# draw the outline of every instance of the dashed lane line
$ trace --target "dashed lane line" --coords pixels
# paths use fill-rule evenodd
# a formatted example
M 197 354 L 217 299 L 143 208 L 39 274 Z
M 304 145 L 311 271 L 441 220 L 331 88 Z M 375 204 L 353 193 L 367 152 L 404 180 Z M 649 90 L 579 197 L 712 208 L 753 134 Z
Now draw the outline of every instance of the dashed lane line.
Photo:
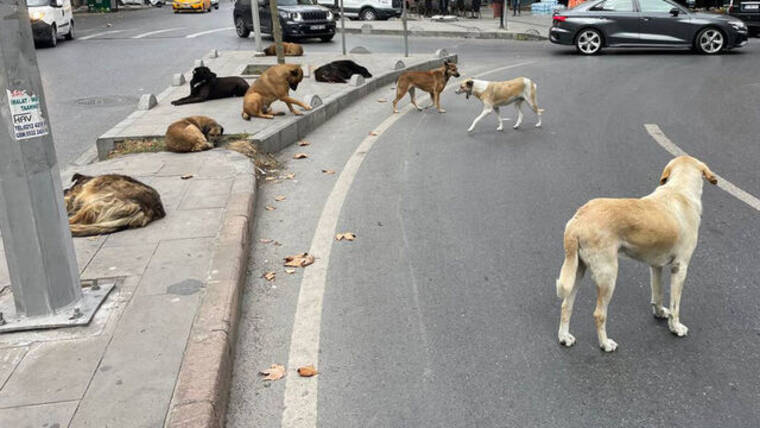
M 223 31 L 232 30 L 236 27 L 223 27 L 225 28 L 220 28 L 191 34 L 184 37 L 190 39 L 199 37 L 204 35 Z
M 110 30 L 112 31 L 108 31 L 97 33 L 92 34 L 84 37 L 80 37 L 79 40 L 89 40 L 98 37 L 106 35 L 119 33 L 127 30 Z
M 184 29 L 186 27 L 176 27 L 178 28 L 174 28 L 159 30 L 143 33 L 132 37 L 132 39 L 141 39 L 150 36 L 163 33 Z
M 291 371 L 296 368 L 312 364 L 318 367 L 321 324 L 321 319 L 328 267 L 338 219 L 348 192 L 363 161 L 381 135 L 413 108 L 410 103 L 397 114 L 393 114 L 375 128 L 375 135 L 368 136 L 361 142 L 344 166 L 324 206 L 314 233 L 309 253 L 317 257 L 319 261 L 305 269 L 301 282 L 290 344 L 288 367 Z M 317 406 L 318 376 L 306 379 L 294 375 L 287 376 L 284 395 L 284 407 L 281 423 L 281 427 L 317 427 Z M 473 77 L 480 77 L 508 69 L 532 64 L 535 62 L 524 62 L 501 67 L 483 72 Z M 456 85 L 451 85 L 447 89 L 452 89 Z
M 717 186 L 720 188 L 756 210 L 760 211 L 760 199 L 750 194 L 716 173 L 718 180 Z M 645 124 L 644 126 L 647 131 L 658 144 L 674 156 L 689 155 L 669 139 L 657 124 Z

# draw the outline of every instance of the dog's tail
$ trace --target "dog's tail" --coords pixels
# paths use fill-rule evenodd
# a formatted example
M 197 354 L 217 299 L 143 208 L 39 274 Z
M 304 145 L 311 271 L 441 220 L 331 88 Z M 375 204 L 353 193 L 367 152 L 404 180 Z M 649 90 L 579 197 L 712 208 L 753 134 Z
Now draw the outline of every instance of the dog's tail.
M 537 94 L 536 89 L 537 91 L 537 85 L 535 82 L 531 81 L 532 90 L 531 92 L 532 104 L 537 107 L 536 108 L 536 113 L 541 115 L 544 111 L 544 109 L 538 107 L 536 99 Z
M 70 229 L 73 237 L 82 237 L 105 234 L 116 232 L 128 228 L 132 219 L 128 217 L 120 218 L 115 220 L 91 224 L 70 224 Z
M 579 261 L 578 249 L 579 245 L 577 236 L 572 230 L 569 223 L 564 235 L 564 244 L 565 258 L 560 273 L 559 277 L 556 282 L 556 286 L 557 296 L 562 299 L 566 298 L 574 288 L 575 284 Z

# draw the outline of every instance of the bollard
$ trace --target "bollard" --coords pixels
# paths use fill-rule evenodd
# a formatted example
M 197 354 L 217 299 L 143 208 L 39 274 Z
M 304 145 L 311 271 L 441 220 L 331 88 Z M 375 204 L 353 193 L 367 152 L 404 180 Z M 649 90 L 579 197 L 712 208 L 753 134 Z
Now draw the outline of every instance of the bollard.
M 181 86 L 185 84 L 186 82 L 185 78 L 183 73 L 176 73 L 172 75 L 171 84 L 173 86 Z
M 365 82 L 365 78 L 361 75 L 357 74 L 353 74 L 348 82 L 350 86 L 358 87 L 359 86 L 363 85 Z
M 152 94 L 143 94 L 140 98 L 138 103 L 137 110 L 141 110 L 146 111 L 151 109 L 158 104 L 156 97 Z
M 406 67 L 404 62 L 401 60 L 397 60 L 394 65 L 393 69 L 396 70 L 401 70 L 405 68 Z
M 370 54 L 371 52 L 366 48 L 362 46 L 358 46 L 351 49 L 349 53 L 354 54 Z

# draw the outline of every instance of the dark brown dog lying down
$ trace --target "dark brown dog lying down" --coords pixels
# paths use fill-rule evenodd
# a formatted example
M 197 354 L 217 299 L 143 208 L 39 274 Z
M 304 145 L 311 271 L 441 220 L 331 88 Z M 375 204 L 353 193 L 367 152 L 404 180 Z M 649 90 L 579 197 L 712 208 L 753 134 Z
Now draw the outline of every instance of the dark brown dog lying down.
M 282 44 L 283 48 L 284 56 L 302 56 L 304 51 L 301 45 L 295 43 L 283 42 Z M 276 44 L 272 44 L 263 50 L 266 56 L 276 56 Z
M 213 119 L 205 116 L 192 116 L 176 121 L 169 126 L 165 135 L 166 150 L 181 153 L 207 150 L 215 147 L 208 139 L 221 136 L 224 131 L 223 127 Z
M 111 233 L 125 229 L 142 227 L 155 220 L 163 218 L 166 214 L 159 195 L 156 190 L 130 177 L 121 175 L 105 175 L 93 177 L 76 173 L 72 178 L 73 186 L 64 191 L 64 199 L 69 219 L 69 223 L 72 235 L 78 237 Z
M 282 115 L 283 113 L 272 111 L 270 107 L 273 102 L 279 100 L 285 102 L 291 112 L 295 115 L 302 115 L 302 113 L 294 109 L 292 104 L 296 104 L 305 110 L 311 110 L 311 107 L 296 99 L 289 96 L 289 89 L 296 90 L 303 77 L 303 72 L 300 66 L 296 64 L 278 64 L 267 69 L 262 74 L 253 84 L 244 96 L 242 119 L 248 120 L 252 117 L 257 117 L 269 119 L 273 119 L 275 115 Z

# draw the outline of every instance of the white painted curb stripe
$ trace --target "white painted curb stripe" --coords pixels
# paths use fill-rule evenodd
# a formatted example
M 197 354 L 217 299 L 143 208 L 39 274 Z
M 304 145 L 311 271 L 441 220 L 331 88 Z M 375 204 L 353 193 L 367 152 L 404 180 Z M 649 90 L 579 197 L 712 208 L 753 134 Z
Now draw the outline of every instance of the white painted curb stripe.
M 308 252 L 318 260 L 305 269 L 302 278 L 290 343 L 289 359 L 287 367 L 290 374 L 299 367 L 313 364 L 318 369 L 320 335 L 324 293 L 326 286 L 326 277 L 337 224 L 346 196 L 364 159 L 380 136 L 396 122 L 412 109 L 411 103 L 401 110 L 399 114 L 393 114 L 374 129 L 378 136 L 368 136 L 359 145 L 344 166 L 323 208 Z M 318 376 L 306 379 L 293 374 L 286 377 L 283 412 L 281 426 L 286 428 L 297 427 L 317 427 L 317 404 Z M 534 62 L 524 62 L 494 69 L 474 76 L 478 77 L 508 69 L 530 64 Z M 457 87 L 451 84 L 446 90 Z
M 226 27 L 222 28 L 211 30 L 196 33 L 185 36 L 185 38 L 189 39 L 194 38 L 208 34 L 214 33 L 217 32 L 225 31 L 234 29 L 236 27 Z
M 131 37 L 134 39 L 141 39 L 149 36 L 177 30 L 183 29 L 186 27 L 176 27 L 178 28 L 173 28 L 167 29 L 148 32 Z
M 759 199 L 738 187 L 728 180 L 716 174 L 718 181 L 717 186 L 720 188 L 756 210 L 760 211 L 760 199 Z M 648 132 L 657 143 L 674 156 L 688 155 L 687 153 L 670 140 L 656 124 L 645 124 L 644 126 Z
M 80 37 L 79 40 L 87 40 L 91 39 L 105 35 L 119 33 L 127 30 L 111 30 L 113 31 L 108 31 L 92 34 L 84 37 Z

